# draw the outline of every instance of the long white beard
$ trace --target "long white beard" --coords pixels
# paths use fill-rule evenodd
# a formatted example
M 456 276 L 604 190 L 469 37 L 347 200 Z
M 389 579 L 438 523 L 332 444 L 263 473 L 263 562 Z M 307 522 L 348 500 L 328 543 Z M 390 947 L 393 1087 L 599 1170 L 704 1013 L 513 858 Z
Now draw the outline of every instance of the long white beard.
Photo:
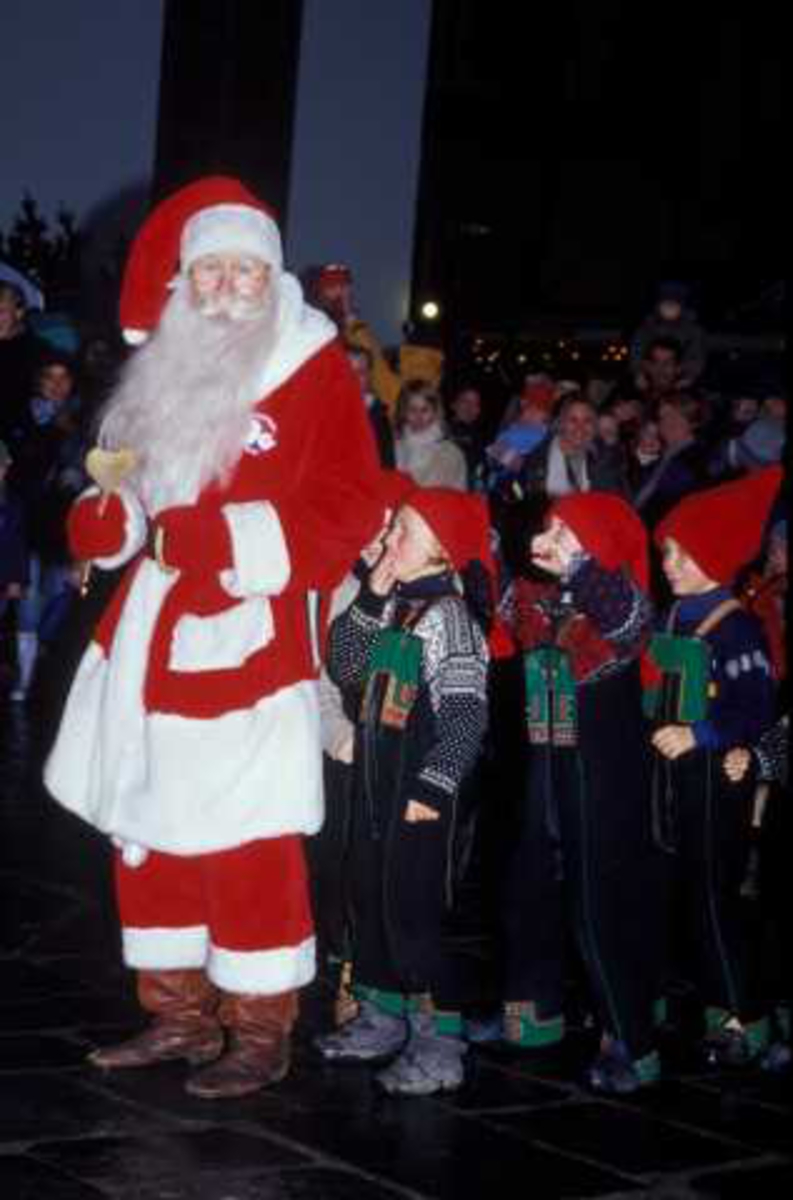
M 131 448 L 138 463 L 129 481 L 147 509 L 155 512 L 170 505 L 191 503 L 211 481 L 224 481 L 240 457 L 251 423 L 251 413 L 260 397 L 258 384 L 277 341 L 278 297 L 274 289 L 268 291 L 264 306 L 255 314 L 238 310 L 217 314 L 198 311 L 188 300 L 185 286 L 180 281 L 166 307 L 155 334 L 127 363 L 118 384 L 107 402 L 100 425 L 99 443 L 108 449 Z

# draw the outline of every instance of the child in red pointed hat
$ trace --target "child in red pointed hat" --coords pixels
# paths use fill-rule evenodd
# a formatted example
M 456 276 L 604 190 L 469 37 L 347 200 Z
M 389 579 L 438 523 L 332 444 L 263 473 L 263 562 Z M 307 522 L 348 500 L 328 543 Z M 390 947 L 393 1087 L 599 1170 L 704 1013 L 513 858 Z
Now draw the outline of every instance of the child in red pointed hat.
M 624 501 L 611 494 L 592 492 L 561 497 L 550 507 L 546 528 L 531 541 L 531 561 L 546 574 L 546 581 L 518 579 L 506 601 L 523 657 L 528 766 L 503 897 L 505 944 L 505 1005 L 500 1032 L 509 1042 L 526 1048 L 559 1041 L 563 1035 L 565 912 L 569 910 L 602 1033 L 601 1049 L 587 1076 L 591 1086 L 603 1092 L 628 1092 L 657 1079 L 659 1068 L 653 1042 L 652 1006 L 659 986 L 659 864 L 650 839 L 649 760 L 641 702 L 640 660 L 651 631 L 652 611 L 648 596 L 647 537 L 640 520 Z
M 781 470 L 775 466 L 685 498 L 664 519 L 654 532 L 663 556 L 663 568 L 675 600 L 650 648 L 662 677 L 654 698 L 655 795 L 666 797 L 656 821 L 682 878 L 694 981 L 706 1010 L 707 1034 L 703 1049 L 708 1063 L 742 1064 L 757 1058 L 765 1048 L 769 1032 L 764 1000 L 751 976 L 747 943 L 739 909 L 739 890 L 749 845 L 752 811 L 752 787 L 729 778 L 720 765 L 731 746 L 755 744 L 774 719 L 774 689 L 766 644 L 759 619 L 741 605 L 730 586 L 741 567 L 755 558 L 761 547 L 764 528 L 781 484 Z
M 447 489 L 412 490 L 399 510 L 385 541 L 385 550 L 355 602 L 331 627 L 328 670 L 347 696 L 357 697 L 353 838 L 349 867 L 355 916 L 354 977 L 361 1010 L 341 1030 L 318 1038 L 318 1048 L 328 1061 L 366 1061 L 390 1056 L 394 1061 L 377 1075 L 378 1081 L 388 1092 L 415 1095 L 454 1089 L 462 1083 L 464 1051 L 458 1007 L 460 982 L 441 933 L 452 895 L 461 795 L 481 750 L 487 719 L 488 618 L 494 604 L 487 570 L 490 559 L 488 512 L 483 500 Z

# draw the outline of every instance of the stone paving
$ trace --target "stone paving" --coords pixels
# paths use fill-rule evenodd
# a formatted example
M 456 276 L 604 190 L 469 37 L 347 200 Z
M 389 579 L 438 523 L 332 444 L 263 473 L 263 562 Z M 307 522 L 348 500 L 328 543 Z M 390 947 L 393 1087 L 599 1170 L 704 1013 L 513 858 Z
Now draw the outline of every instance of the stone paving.
M 790 1078 L 767 1078 L 759 1072 L 707 1075 L 683 1049 L 667 1053 L 667 1075 L 661 1087 L 625 1101 L 593 1098 L 578 1083 L 591 1046 L 585 1029 L 573 1030 L 560 1051 L 507 1056 L 480 1049 L 471 1051 L 465 1088 L 450 1097 L 404 1100 L 379 1095 L 366 1068 L 325 1067 L 310 1049 L 311 1034 L 328 1022 L 332 981 L 322 978 L 306 992 L 292 1075 L 277 1088 L 244 1101 L 208 1102 L 190 1098 L 183 1090 L 186 1067 L 175 1065 L 105 1075 L 83 1063 L 87 1049 L 140 1026 L 129 977 L 120 966 L 107 845 L 47 799 L 38 776 L 49 720 L 0 700 L 0 1200 L 397 1200 L 487 1200 L 570 1197 L 751 1197 L 762 1200 L 793 1195 L 793 1109 Z

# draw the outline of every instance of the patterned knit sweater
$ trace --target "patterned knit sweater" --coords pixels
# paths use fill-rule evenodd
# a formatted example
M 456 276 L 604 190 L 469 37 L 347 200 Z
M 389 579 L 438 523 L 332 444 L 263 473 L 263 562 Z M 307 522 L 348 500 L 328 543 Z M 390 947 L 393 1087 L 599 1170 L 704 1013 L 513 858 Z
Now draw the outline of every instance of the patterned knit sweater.
M 331 626 L 328 650 L 329 676 L 346 692 L 349 688 L 360 692 L 366 683 L 370 655 L 380 630 L 409 626 L 422 643 L 419 689 L 405 737 L 420 725 L 420 741 L 429 747 L 405 783 L 405 797 L 438 809 L 454 797 L 480 752 L 487 724 L 487 681 L 488 651 L 484 638 L 457 589 L 452 575 L 446 573 L 398 586 L 389 597 L 379 597 L 364 586 L 355 602 Z

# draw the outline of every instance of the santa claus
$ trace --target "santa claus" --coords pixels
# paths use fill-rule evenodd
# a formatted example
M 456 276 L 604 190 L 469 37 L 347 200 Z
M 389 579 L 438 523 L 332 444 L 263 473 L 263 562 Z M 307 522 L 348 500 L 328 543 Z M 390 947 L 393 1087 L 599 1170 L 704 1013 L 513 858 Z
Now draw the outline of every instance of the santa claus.
M 319 664 L 315 597 L 335 585 L 373 532 L 369 497 L 378 466 L 358 386 L 329 319 L 304 303 L 299 283 L 283 269 L 279 230 L 270 212 L 236 180 L 216 176 L 191 184 L 155 208 L 132 247 L 121 295 L 121 322 L 131 340 L 140 342 L 103 414 L 93 472 L 100 484 L 80 497 L 68 519 L 74 556 L 104 569 L 129 564 L 77 671 L 44 779 L 58 802 L 113 838 L 124 960 L 137 971 L 140 1003 L 153 1018 L 142 1035 L 92 1053 L 93 1064 L 110 1070 L 179 1058 L 202 1066 L 186 1083 L 191 1094 L 207 1097 L 243 1095 L 285 1076 L 299 989 L 313 978 L 315 951 L 301 838 L 322 823 L 321 756 L 316 682 Z

